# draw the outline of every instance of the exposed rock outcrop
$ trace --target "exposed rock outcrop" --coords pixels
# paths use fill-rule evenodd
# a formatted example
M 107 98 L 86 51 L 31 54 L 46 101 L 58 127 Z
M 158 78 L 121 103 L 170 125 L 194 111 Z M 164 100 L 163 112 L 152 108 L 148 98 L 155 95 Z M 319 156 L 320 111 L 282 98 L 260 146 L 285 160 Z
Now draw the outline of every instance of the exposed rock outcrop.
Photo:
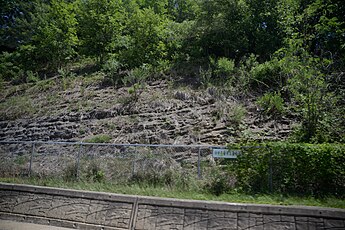
M 291 130 L 292 120 L 282 118 L 278 120 L 264 118 L 260 113 L 251 99 L 239 101 L 232 97 L 217 93 L 215 88 L 204 90 L 194 90 L 187 88 L 171 88 L 164 82 L 153 82 L 145 88 L 137 100 L 123 88 L 119 89 L 109 88 L 102 89 L 97 86 L 90 86 L 85 89 L 88 93 L 81 93 L 78 85 L 64 92 L 58 92 L 60 99 L 50 103 L 42 104 L 47 108 L 45 113 L 36 113 L 14 120 L 0 119 L 0 140 L 49 140 L 78 141 L 99 134 L 105 134 L 110 136 L 112 142 L 121 143 L 153 143 L 176 144 L 180 143 L 187 144 L 196 143 L 224 145 L 239 138 L 268 139 L 285 139 Z M 42 92 L 41 97 L 34 99 L 34 103 L 40 104 L 49 93 Z M 76 103 L 82 104 L 76 108 Z

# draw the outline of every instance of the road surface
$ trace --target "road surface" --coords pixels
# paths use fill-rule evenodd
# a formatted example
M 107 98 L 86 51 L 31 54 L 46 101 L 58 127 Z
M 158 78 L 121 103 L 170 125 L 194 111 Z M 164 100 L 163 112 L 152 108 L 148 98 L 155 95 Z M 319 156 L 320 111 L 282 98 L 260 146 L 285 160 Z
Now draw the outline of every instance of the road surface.
M 0 220 L 0 230 L 71 230 L 68 228 L 56 227 L 52 226 L 42 225 L 35 224 L 22 222 L 18 222 L 5 220 Z

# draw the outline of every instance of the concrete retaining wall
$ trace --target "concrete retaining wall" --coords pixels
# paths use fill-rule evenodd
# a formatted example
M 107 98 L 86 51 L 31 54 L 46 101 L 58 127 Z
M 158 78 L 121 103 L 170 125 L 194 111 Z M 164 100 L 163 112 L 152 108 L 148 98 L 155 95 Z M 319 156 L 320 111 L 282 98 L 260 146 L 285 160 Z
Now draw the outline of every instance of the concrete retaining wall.
M 345 210 L 337 209 L 309 207 L 237 204 L 218 202 L 193 201 L 120 195 L 108 193 L 90 192 L 33 186 L 0 183 L 0 220 L 11 220 L 82 229 L 180 229 L 256 229 L 345 229 Z

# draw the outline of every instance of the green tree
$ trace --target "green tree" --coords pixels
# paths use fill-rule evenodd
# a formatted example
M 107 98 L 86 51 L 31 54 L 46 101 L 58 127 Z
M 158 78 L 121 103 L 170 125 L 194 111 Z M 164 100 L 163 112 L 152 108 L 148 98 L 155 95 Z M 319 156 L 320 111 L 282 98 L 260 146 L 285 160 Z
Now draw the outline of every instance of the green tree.
M 75 55 L 75 50 L 78 43 L 78 38 L 76 32 L 76 28 L 77 22 L 75 18 L 74 7 L 73 3 L 66 2 L 62 0 L 53 0 L 47 3 L 43 1 L 28 1 L 21 2 L 11 1 L 12 12 L 4 13 L 12 16 L 12 19 L 7 23 L 6 30 L 9 33 L 5 40 L 9 42 L 9 46 L 14 48 L 15 53 L 6 56 L 11 58 L 8 62 L 20 69 L 37 71 L 46 70 L 55 70 L 64 64 Z
M 336 0 L 312 0 L 308 1 L 286 0 L 282 0 L 279 4 L 279 11 L 281 16 L 280 25 L 284 31 L 285 35 L 285 47 L 276 53 L 281 60 L 281 66 L 285 75 L 289 80 L 288 87 L 292 95 L 302 120 L 301 132 L 297 136 L 299 140 L 310 142 L 312 141 L 317 142 L 338 141 L 342 139 L 344 126 L 344 104 L 341 98 L 343 94 L 344 83 L 337 81 L 338 71 L 344 68 L 344 14 L 344 8 L 340 2 Z M 338 85 L 334 86 L 336 82 Z
M 168 3 L 168 13 L 172 18 L 175 21 L 180 23 L 186 20 L 194 20 L 199 10 L 199 1 L 197 0 L 169 0 Z
M 249 43 L 248 48 L 248 52 L 258 55 L 260 60 L 268 60 L 272 54 L 280 48 L 282 44 L 283 38 L 283 34 L 281 29 L 278 24 L 279 18 L 278 5 L 279 1 L 273 0 L 246 0 L 248 8 L 248 20 L 247 27 L 248 25 L 247 34 Z
M 280 48 L 282 41 L 282 34 L 281 29 L 278 25 L 277 20 L 279 20 L 279 14 L 277 6 L 277 1 L 271 0 L 214 0 L 212 1 L 202 1 L 200 9 L 198 13 L 196 27 L 194 29 L 197 33 L 195 45 L 199 47 L 203 50 L 203 54 L 207 56 L 227 57 L 239 61 L 243 56 L 247 56 L 252 53 L 259 56 L 260 61 L 267 61 L 273 53 Z
M 232 0 L 217 0 L 213 1 L 203 1 L 201 5 L 201 12 L 198 17 L 196 27 L 197 36 L 201 38 L 197 41 L 197 45 L 203 49 L 204 55 L 210 55 L 223 56 L 233 58 L 239 57 L 246 53 L 248 49 L 248 39 L 246 34 L 248 15 L 248 8 L 244 1 Z
M 285 32 L 287 45 L 292 45 L 288 43 L 299 43 L 299 46 L 309 53 L 313 55 L 325 58 L 338 59 L 344 59 L 345 43 L 345 7 L 342 1 L 338 0 L 311 0 L 307 1 L 289 0 L 281 0 L 279 4 L 279 13 L 281 16 L 279 23 Z
M 139 9 L 133 14 L 131 16 L 127 25 L 126 32 L 127 37 L 130 38 L 128 47 L 121 51 L 120 57 L 122 62 L 127 64 L 131 68 L 140 66 L 145 63 L 150 64 L 157 65 L 159 61 L 167 57 L 166 38 L 166 26 L 168 21 L 164 15 L 156 14 L 152 8 L 146 8 L 141 10 Z
M 81 43 L 81 53 L 90 56 L 94 56 L 98 58 L 99 63 L 104 63 L 107 53 L 117 53 L 122 48 L 127 46 L 127 40 L 125 36 L 123 36 L 123 31 L 127 18 L 125 9 L 122 0 L 78 0 L 78 32 Z
M 150 0 L 136 0 L 137 3 L 140 9 L 145 9 L 150 8 L 157 14 L 165 14 L 167 11 L 168 0 L 158 0 L 154 1 Z
M 287 70 L 294 75 L 289 80 L 289 89 L 292 93 L 296 108 L 303 119 L 302 122 L 302 133 L 299 133 L 300 142 L 301 141 L 311 142 L 316 135 L 318 127 L 320 122 L 323 118 L 324 113 L 328 112 L 326 109 L 326 105 L 331 102 L 332 97 L 327 95 L 324 75 L 317 68 L 318 63 L 312 57 L 305 57 L 304 59 L 300 59 L 297 57 L 291 57 L 284 62 L 286 70 Z
M 0 48 L 1 46 L 0 52 L 4 50 L 8 51 L 16 48 L 17 47 L 17 43 L 15 37 L 15 33 L 13 28 L 15 24 L 16 19 L 20 13 L 22 7 L 18 4 L 20 3 L 15 0 L 0 0 L 0 6 L 1 4 L 0 13 Z
M 78 44 L 77 29 L 76 31 L 77 22 L 73 4 L 59 0 L 51 0 L 49 5 L 42 4 L 38 6 L 38 10 L 34 17 L 33 23 L 37 26 L 37 29 L 32 37 L 32 44 L 35 48 L 35 52 L 39 60 L 47 64 L 49 68 L 59 68 L 71 59 L 76 53 L 75 49 Z

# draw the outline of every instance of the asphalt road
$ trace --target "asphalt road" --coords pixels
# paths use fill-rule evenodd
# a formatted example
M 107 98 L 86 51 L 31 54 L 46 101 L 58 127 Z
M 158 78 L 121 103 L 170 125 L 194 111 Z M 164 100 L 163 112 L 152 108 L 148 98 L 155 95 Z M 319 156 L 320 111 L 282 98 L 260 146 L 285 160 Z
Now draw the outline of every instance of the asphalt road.
M 70 230 L 69 228 L 55 227 L 51 226 L 34 224 L 30 223 L 18 222 L 4 220 L 0 220 L 0 230 Z

